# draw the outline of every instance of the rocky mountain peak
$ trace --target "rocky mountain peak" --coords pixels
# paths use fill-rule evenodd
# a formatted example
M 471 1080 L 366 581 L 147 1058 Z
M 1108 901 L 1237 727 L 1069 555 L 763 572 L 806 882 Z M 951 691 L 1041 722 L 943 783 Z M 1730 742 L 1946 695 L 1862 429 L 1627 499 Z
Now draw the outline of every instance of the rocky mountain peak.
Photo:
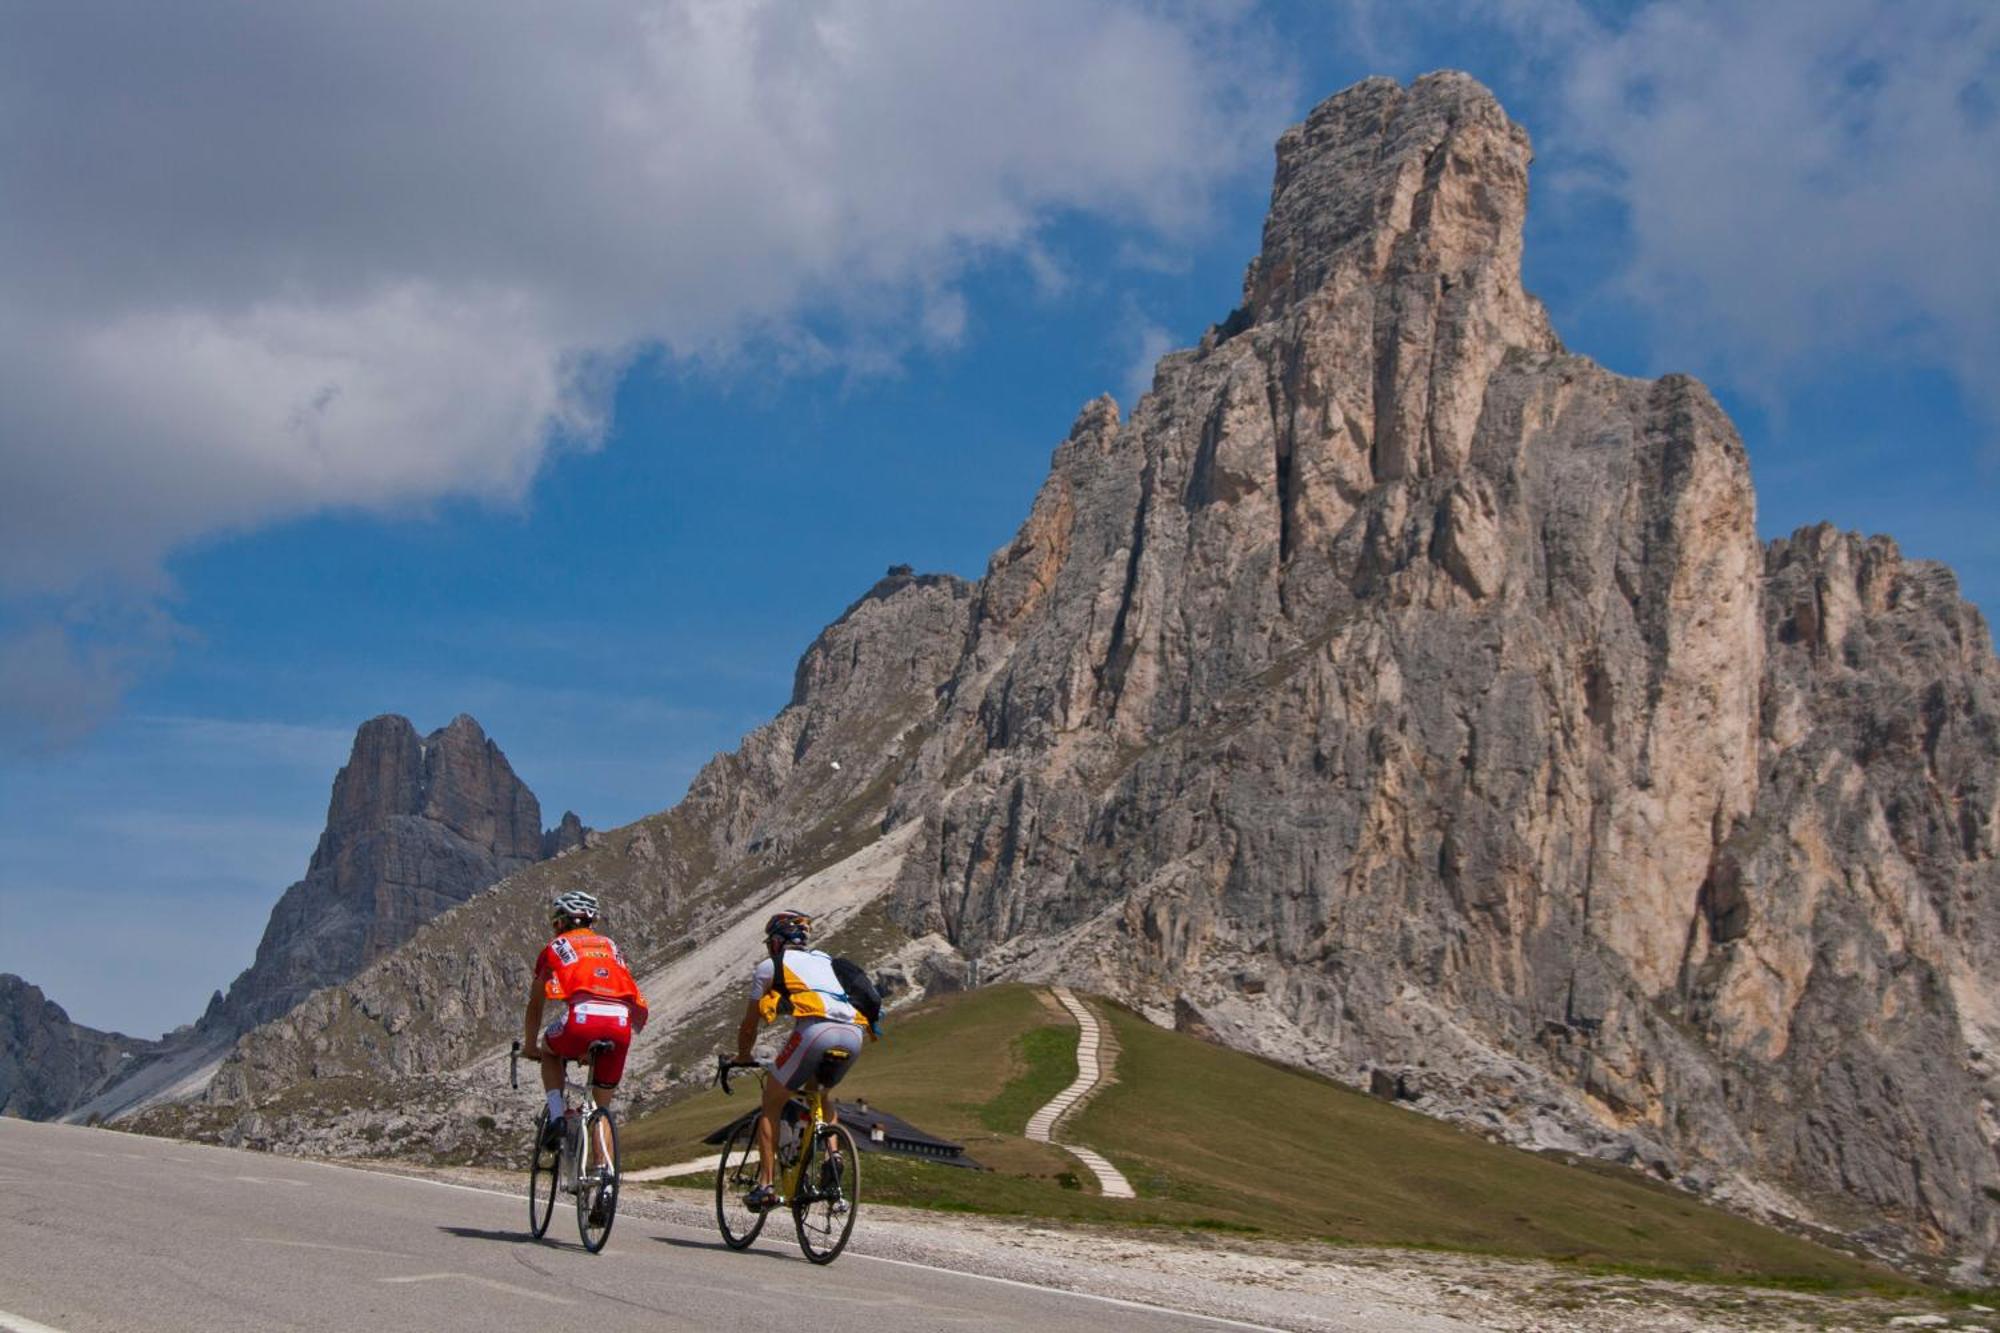
M 347 764 L 336 775 L 329 805 L 326 836 L 331 838 L 377 825 L 395 813 L 414 813 L 421 805 L 425 756 L 421 739 L 408 719 L 398 715 L 382 715 L 364 722 L 357 731 Z
M 303 878 L 280 897 L 252 964 L 202 1019 L 204 1031 L 243 1030 L 284 1012 L 313 990 L 347 977 L 409 937 L 419 925 L 514 871 L 582 842 L 585 830 L 574 814 L 545 835 L 537 799 L 475 719 L 462 713 L 444 727 L 421 737 L 409 719 L 395 714 L 373 717 L 358 728 L 348 761 L 334 778 L 326 825 Z
M 1497 292 L 1518 298 L 1531 145 L 1525 131 L 1511 120 L 1483 84 L 1460 72 L 1425 75 L 1406 88 L 1390 79 L 1369 79 L 1327 99 L 1278 140 L 1276 172 L 1260 255 L 1251 263 L 1244 285 L 1244 311 L 1253 322 L 1278 317 L 1345 275 L 1377 283 L 1428 274 L 1444 289 L 1470 280 L 1488 282 Z M 1536 342 L 1551 336 L 1541 320 Z
M 336 777 L 329 805 L 327 829 L 313 863 L 338 855 L 345 843 L 401 815 L 431 820 L 498 855 L 536 859 L 542 837 L 539 802 L 514 773 L 504 754 L 470 715 L 460 714 L 444 727 L 422 738 L 406 717 L 383 714 L 364 723 L 357 732 L 348 763 Z
M 156 1044 L 75 1024 L 64 1010 L 37 987 L 12 974 L 0 973 L 0 1115 L 39 1119 L 56 1115 L 82 1100 L 119 1073 L 128 1062 L 152 1049 Z
M 559 823 L 543 835 L 542 852 L 544 859 L 552 858 L 567 851 L 586 846 L 591 832 L 574 811 L 565 811 Z

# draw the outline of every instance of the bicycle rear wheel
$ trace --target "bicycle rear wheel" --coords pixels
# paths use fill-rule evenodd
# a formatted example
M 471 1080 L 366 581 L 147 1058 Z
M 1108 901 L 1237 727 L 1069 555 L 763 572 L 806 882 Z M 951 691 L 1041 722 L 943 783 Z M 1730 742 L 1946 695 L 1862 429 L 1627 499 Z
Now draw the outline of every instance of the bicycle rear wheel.
M 529 1196 L 531 1236 L 538 1239 L 544 1235 L 551 1221 L 558 1185 L 559 1149 L 552 1150 L 543 1148 L 543 1137 L 547 1122 L 547 1112 L 545 1107 L 534 1121 Z
M 761 1117 L 759 1113 L 740 1124 L 726 1141 L 717 1168 L 715 1191 L 716 1216 L 724 1243 L 733 1249 L 744 1249 L 754 1241 L 763 1228 L 767 1214 L 746 1207 L 742 1199 L 757 1185 L 758 1169 L 756 1130 Z
M 608 1108 L 599 1108 L 590 1115 L 584 1126 L 585 1159 L 589 1168 L 578 1172 L 577 1214 L 580 1237 L 585 1248 L 592 1253 L 600 1252 L 608 1239 L 615 1217 L 619 1187 L 617 1135 L 615 1119 Z M 608 1142 L 608 1156 L 600 1145 Z
M 829 1125 L 806 1149 L 811 1154 L 806 1163 L 799 1193 L 792 1206 L 798 1240 L 807 1258 L 815 1264 L 829 1263 L 841 1253 L 849 1239 L 859 1207 L 859 1155 L 852 1136 L 842 1124 Z

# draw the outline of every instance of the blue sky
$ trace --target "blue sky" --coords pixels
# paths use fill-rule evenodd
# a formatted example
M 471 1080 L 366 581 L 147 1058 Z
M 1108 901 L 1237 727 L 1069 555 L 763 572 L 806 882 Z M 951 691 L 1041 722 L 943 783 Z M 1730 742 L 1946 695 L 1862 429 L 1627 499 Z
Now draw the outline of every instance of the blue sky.
M 1570 346 L 1628 374 L 1694 370 L 1717 390 L 1748 441 L 1767 536 L 1819 519 L 1896 536 L 1908 553 L 1950 561 L 1975 601 L 2000 606 L 2000 538 L 1995 537 L 2000 200 L 2000 20 L 1979 3 L 1583 4 L 1510 0 L 1465 5 L 1025 3 L 996 28 L 975 5 L 888 24 L 874 5 L 724 6 L 690 2 L 596 10 L 556 31 L 539 11 L 345 7 L 314 17 L 132 8 L 109 40 L 57 11 L 1 10 L 0 91 L 29 129 L 0 140 L 0 172 L 27 183 L 0 211 L 0 756 L 0 967 L 40 983 L 79 1020 L 149 1035 L 187 1020 L 248 961 L 272 900 L 303 871 L 355 724 L 391 710 L 430 730 L 465 710 L 483 722 L 555 819 L 567 807 L 603 828 L 673 804 L 698 766 L 783 706 L 798 652 L 890 563 L 975 575 L 1014 531 L 1077 407 L 1102 391 L 1132 402 L 1154 357 L 1228 314 L 1258 237 L 1275 133 L 1355 78 L 1460 66 L 1485 79 L 1538 142 L 1525 269 Z M 97 955 L 45 963 L 38 921 L 51 911 L 90 927 Z M 458 77 L 429 77 L 446 49 Z

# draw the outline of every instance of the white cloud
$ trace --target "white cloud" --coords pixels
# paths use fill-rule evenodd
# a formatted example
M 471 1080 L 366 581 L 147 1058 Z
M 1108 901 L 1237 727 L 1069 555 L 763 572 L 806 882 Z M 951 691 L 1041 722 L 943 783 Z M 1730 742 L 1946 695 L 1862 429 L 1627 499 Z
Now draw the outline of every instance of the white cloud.
M 1178 341 L 1168 329 L 1135 312 L 1127 330 L 1127 339 L 1133 350 L 1121 381 L 1124 410 L 1129 413 L 1143 395 L 1151 389 L 1158 360 L 1178 345 Z
M 1596 182 L 1628 205 L 1633 250 L 1625 281 L 1661 324 L 1661 339 L 1742 385 L 1779 380 L 1851 357 L 1906 356 L 1945 366 L 1979 405 L 2000 420 L 2000 246 L 2000 6 L 1933 0 L 1817 0 L 1743 5 L 1712 0 L 1661 0 L 1618 27 L 1577 28 L 1562 100 L 1561 148 L 1584 151 L 1602 171 Z
M 3 457 L 13 502 L 0 500 L 0 585 L 13 592 L 46 592 L 102 571 L 144 581 L 159 554 L 191 538 L 309 509 L 339 506 L 389 507 L 456 493 L 504 501 L 520 496 L 551 437 L 593 438 L 601 403 L 580 363 L 567 359 L 529 299 L 514 294 L 455 292 L 411 282 L 348 301 L 271 301 L 231 310 L 185 307 L 110 313 L 92 323 L 64 328 L 7 320 L 4 382 L 10 442 Z
M 722 364 L 757 339 L 871 366 L 963 337 L 969 315 L 953 283 L 966 264 L 1003 249 L 1042 265 L 1036 231 L 1063 209 L 1168 233 L 1197 221 L 1217 180 L 1253 163 L 1286 96 L 1236 27 L 1126 0 L 884 6 L 856 0 L 679 0 L 579 8 L 469 1 L 425 6 L 130 6 L 114 21 L 58 5 L 15 14 L 0 62 L 0 176 L 9 181 L 0 237 L 0 593 L 61 592 L 106 571 L 137 580 L 189 539 L 333 506 L 396 507 L 456 494 L 505 501 L 521 496 L 553 441 L 598 439 L 615 369 L 652 350 Z
M 39 664 L 75 688 L 36 684 L 71 719 L 100 711 L 125 678 L 118 661 L 85 662 L 77 634 L 19 609 L 117 588 L 142 609 L 161 593 L 163 557 L 194 540 L 334 507 L 401 512 L 450 495 L 516 503 L 553 447 L 600 441 L 618 371 L 654 354 L 757 375 L 803 369 L 894 370 L 910 350 L 956 345 L 972 319 L 956 284 L 967 266 L 1009 252 L 1044 286 L 1058 269 L 1039 239 L 1049 219 L 1077 210 L 1165 236 L 1197 224 L 1217 183 L 1255 164 L 1290 95 L 1240 15 L 1117 0 L 882 5 L 863 0 L 639 0 L 587 7 L 498 0 L 248 7 L 199 2 L 101 12 L 56 5 L 13 11 L 0 54 L 0 491 L 0 597 L 15 604 L 0 660 L 9 681 Z

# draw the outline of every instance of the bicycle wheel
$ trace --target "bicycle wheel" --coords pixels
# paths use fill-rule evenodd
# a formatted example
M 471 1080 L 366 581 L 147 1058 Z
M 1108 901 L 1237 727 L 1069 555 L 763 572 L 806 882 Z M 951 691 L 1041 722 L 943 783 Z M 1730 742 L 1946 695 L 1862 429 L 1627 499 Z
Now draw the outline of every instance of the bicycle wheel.
M 852 1136 L 843 1125 L 828 1125 L 809 1147 L 801 1188 L 792 1205 L 798 1240 L 807 1258 L 815 1264 L 829 1263 L 840 1254 L 849 1239 L 859 1207 L 859 1155 Z
M 543 1136 L 547 1121 L 547 1111 L 545 1107 L 534 1122 L 529 1195 L 531 1236 L 538 1239 L 544 1235 L 551 1221 L 558 1185 L 559 1149 L 551 1150 L 543 1148 Z
M 608 1108 L 598 1108 L 585 1122 L 583 1159 L 588 1167 L 578 1172 L 577 1215 L 580 1236 L 585 1249 L 592 1253 L 600 1252 L 607 1241 L 615 1216 L 619 1186 L 616 1120 Z M 600 1149 L 600 1140 L 609 1141 L 608 1157 Z
M 725 1143 L 717 1168 L 715 1191 L 716 1216 L 724 1243 L 733 1249 L 744 1249 L 754 1241 L 764 1226 L 766 1214 L 746 1207 L 742 1199 L 756 1186 L 758 1174 L 756 1131 L 761 1115 L 756 1115 L 738 1126 Z

